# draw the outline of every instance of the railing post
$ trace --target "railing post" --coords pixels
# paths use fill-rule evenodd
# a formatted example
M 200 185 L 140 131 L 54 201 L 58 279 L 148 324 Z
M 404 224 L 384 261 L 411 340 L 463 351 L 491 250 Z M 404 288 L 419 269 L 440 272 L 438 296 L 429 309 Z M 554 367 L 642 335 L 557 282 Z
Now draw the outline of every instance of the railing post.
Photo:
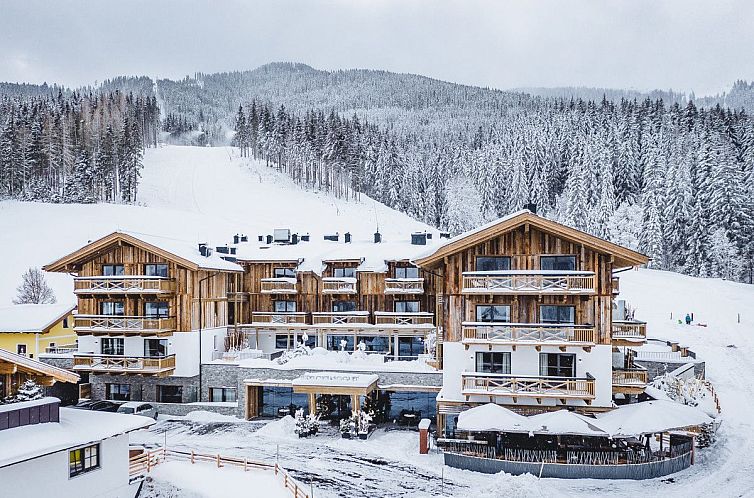
M 191 455 L 190 459 L 192 465 L 193 464 L 195 463 L 195 456 L 193 448 L 191 451 Z
M 221 466 L 220 460 L 220 456 L 218 453 L 216 456 L 216 460 L 217 468 L 220 468 Z

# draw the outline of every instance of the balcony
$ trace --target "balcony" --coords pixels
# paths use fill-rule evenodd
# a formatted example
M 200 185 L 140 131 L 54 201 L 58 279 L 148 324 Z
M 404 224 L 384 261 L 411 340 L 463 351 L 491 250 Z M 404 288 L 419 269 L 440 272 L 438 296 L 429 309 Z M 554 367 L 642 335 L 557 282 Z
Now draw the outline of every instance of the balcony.
M 646 342 L 646 322 L 636 321 L 621 321 L 613 320 L 611 333 L 613 345 L 639 345 Z
M 292 325 L 305 325 L 307 322 L 307 314 L 304 312 L 252 312 L 252 325 L 281 326 L 288 327 Z
M 587 378 L 573 378 L 538 376 L 521 376 L 479 373 L 462 373 L 462 393 L 468 400 L 468 396 L 511 397 L 516 404 L 518 397 L 534 398 L 539 402 L 544 398 L 584 400 L 588 405 L 595 397 L 595 389 L 594 378 L 587 374 Z
M 538 346 L 544 345 L 588 347 L 594 346 L 597 341 L 597 335 L 595 327 L 591 325 L 553 324 L 529 324 L 493 322 L 463 322 L 462 327 L 462 343 L 467 344 L 496 344 L 507 345 L 532 344 Z
M 322 294 L 357 294 L 357 280 L 353 277 L 326 277 L 322 279 Z
M 517 271 L 463 272 L 463 294 L 472 294 L 516 295 L 525 294 L 542 295 L 546 294 L 561 295 L 592 295 L 596 293 L 596 281 L 594 272 L 531 270 L 521 270 Z
M 384 325 L 395 327 L 399 327 L 404 326 L 409 327 L 424 326 L 429 328 L 433 327 L 434 316 L 432 313 L 424 312 L 409 313 L 387 312 L 374 312 L 375 323 L 377 326 Z
M 126 316 L 98 315 L 76 315 L 74 329 L 79 334 L 111 334 L 115 333 L 129 335 L 127 334 L 140 335 L 166 335 L 175 331 L 176 327 L 176 322 L 175 317 L 160 317 Z
M 648 379 L 647 370 L 642 368 L 633 368 L 629 369 L 613 369 L 612 376 L 613 392 L 631 393 L 638 393 L 643 392 L 647 384 Z
M 282 277 L 280 278 L 265 278 L 261 279 L 261 293 L 270 294 L 297 294 L 297 286 L 295 278 L 290 278 Z
M 424 292 L 423 284 L 424 282 L 422 278 L 385 278 L 385 287 L 384 294 L 408 294 L 410 295 L 415 294 L 423 294 Z
M 312 325 L 326 328 L 330 327 L 341 328 L 349 328 L 354 326 L 359 327 L 369 327 L 369 312 L 365 311 L 354 311 L 350 312 L 318 312 L 312 313 Z
M 78 277 L 74 279 L 74 292 L 77 294 L 102 294 L 106 295 L 125 294 L 146 294 L 150 295 L 173 294 L 175 291 L 175 280 L 171 278 L 143 276 L 95 276 L 93 277 Z
M 156 357 L 139 357 L 115 355 L 102 355 L 90 354 L 82 355 L 76 354 L 74 357 L 74 363 L 73 370 L 95 373 L 106 373 L 122 375 L 127 374 L 145 375 L 168 376 L 175 368 L 175 355 L 171 355 Z

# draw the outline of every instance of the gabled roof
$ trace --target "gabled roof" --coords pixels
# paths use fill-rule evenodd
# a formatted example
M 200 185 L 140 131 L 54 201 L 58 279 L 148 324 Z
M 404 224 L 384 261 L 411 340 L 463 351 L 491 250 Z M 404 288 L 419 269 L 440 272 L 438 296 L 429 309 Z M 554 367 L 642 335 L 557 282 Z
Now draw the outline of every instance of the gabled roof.
M 71 272 L 71 266 L 91 259 L 109 250 L 113 247 L 124 242 L 144 249 L 186 268 L 193 270 L 205 269 L 232 272 L 240 272 L 244 270 L 235 263 L 222 259 L 215 251 L 209 257 L 201 256 L 197 245 L 186 241 L 145 234 L 117 231 L 90 243 L 77 250 L 43 267 L 44 271 L 61 272 Z
M 79 375 L 70 371 L 37 361 L 22 355 L 17 354 L 0 348 L 0 365 L 10 365 L 10 369 L 5 367 L 4 370 L 13 370 L 12 374 L 18 371 L 39 376 L 48 378 L 50 381 L 50 385 L 56 381 L 73 383 L 77 383 L 80 379 Z
M 0 307 L 0 333 L 45 333 L 56 324 L 72 312 L 75 306 L 64 304 L 20 304 Z
M 414 262 L 420 266 L 428 266 L 441 260 L 445 257 L 461 251 L 524 225 L 528 224 L 541 230 L 584 245 L 598 252 L 614 256 L 616 265 L 620 267 L 635 266 L 648 263 L 649 259 L 646 255 L 613 243 L 579 230 L 539 216 L 527 210 L 522 210 L 472 230 L 468 231 L 450 239 L 443 245 L 435 250 L 417 258 Z

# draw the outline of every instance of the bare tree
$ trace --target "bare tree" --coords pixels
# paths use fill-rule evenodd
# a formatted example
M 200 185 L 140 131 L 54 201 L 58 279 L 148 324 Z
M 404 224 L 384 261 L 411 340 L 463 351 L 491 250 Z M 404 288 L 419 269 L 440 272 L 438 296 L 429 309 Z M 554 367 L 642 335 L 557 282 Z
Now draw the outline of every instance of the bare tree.
M 55 296 L 51 288 L 48 286 L 43 273 L 39 268 L 29 268 L 22 276 L 22 284 L 17 289 L 17 297 L 13 301 L 14 304 L 51 304 L 56 302 Z

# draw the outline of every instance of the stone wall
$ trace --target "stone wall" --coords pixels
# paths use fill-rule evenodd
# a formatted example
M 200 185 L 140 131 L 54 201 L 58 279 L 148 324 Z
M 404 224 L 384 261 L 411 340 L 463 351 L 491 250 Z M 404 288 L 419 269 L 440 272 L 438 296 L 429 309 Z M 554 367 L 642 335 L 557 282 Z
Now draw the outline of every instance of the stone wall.
M 690 361 L 676 361 L 672 362 L 664 361 L 654 361 L 636 360 L 636 364 L 644 367 L 647 369 L 649 383 L 654 379 L 654 378 L 671 372 L 688 363 L 694 363 L 694 375 L 698 377 L 705 378 L 705 361 L 693 360 Z
M 90 375 L 91 395 L 91 399 L 96 400 L 106 399 L 106 384 L 110 383 L 121 384 L 129 384 L 131 387 L 131 401 L 140 401 L 157 402 L 157 386 L 161 385 L 170 386 L 180 386 L 183 388 L 182 393 L 182 399 L 183 403 L 187 403 L 196 401 L 196 393 L 198 386 L 198 376 L 190 377 L 173 377 L 133 376 L 99 374 L 95 375 Z

